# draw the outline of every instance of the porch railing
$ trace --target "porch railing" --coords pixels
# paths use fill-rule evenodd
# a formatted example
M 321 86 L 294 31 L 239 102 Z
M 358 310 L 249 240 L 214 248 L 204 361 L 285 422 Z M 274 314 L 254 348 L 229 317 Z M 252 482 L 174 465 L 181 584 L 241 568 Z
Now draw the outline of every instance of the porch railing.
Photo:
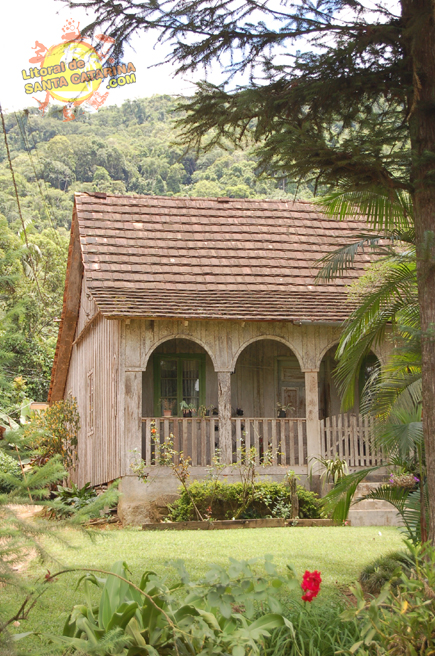
M 240 459 L 243 446 L 246 450 L 255 446 L 257 463 L 262 462 L 266 451 L 271 449 L 271 464 L 291 466 L 307 464 L 307 439 L 305 419 L 288 418 L 284 419 L 235 417 L 231 419 L 232 459 L 233 463 Z M 155 438 L 161 443 L 172 433 L 174 437 L 174 449 L 191 458 L 192 466 L 209 466 L 215 452 L 219 447 L 219 417 L 191 418 L 170 417 L 172 418 L 142 418 L 142 457 L 147 465 L 155 465 Z M 154 427 L 157 433 L 151 432 Z
M 239 460 L 242 446 L 247 450 L 251 447 L 255 447 L 257 464 L 261 462 L 266 451 L 271 449 L 272 465 L 303 465 L 307 463 L 307 447 L 306 420 L 294 418 L 279 419 L 267 418 L 251 418 L 237 417 L 231 419 L 232 425 L 233 451 L 233 461 Z
M 172 417 L 170 418 L 142 418 L 142 457 L 147 465 L 155 464 L 155 439 L 157 435 L 161 444 L 172 433 L 174 437 L 174 450 L 183 452 L 184 456 L 190 456 L 192 466 L 206 466 L 210 464 L 216 449 L 219 445 L 219 417 L 191 418 L 184 418 Z M 156 433 L 152 435 L 151 430 L 155 427 Z
M 347 413 L 326 418 L 320 421 L 323 456 L 327 459 L 333 458 L 337 455 L 342 459 L 346 460 L 349 467 L 368 467 L 382 464 L 383 456 L 381 450 L 375 448 L 372 437 L 373 427 L 373 419 L 368 416 Z

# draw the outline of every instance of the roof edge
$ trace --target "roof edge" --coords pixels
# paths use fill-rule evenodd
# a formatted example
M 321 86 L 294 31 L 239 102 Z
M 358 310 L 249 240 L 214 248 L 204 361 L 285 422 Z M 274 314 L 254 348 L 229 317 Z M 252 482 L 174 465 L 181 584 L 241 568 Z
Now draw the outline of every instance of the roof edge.
M 74 205 L 67 265 L 62 311 L 56 348 L 53 364 L 50 386 L 48 394 L 48 402 L 51 404 L 63 399 L 75 335 L 79 313 L 82 283 L 84 268 L 80 242 L 76 203 L 74 199 Z

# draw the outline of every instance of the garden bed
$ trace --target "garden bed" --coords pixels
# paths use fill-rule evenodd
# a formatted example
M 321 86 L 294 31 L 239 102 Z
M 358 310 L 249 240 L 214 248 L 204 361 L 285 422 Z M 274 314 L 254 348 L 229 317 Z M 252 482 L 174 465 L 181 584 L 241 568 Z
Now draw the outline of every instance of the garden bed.
M 141 525 L 143 530 L 218 530 L 256 528 L 291 527 L 336 526 L 339 524 L 330 519 L 304 519 L 292 520 L 276 518 L 261 518 L 259 519 L 221 520 L 211 521 L 190 521 L 168 522 L 150 523 Z

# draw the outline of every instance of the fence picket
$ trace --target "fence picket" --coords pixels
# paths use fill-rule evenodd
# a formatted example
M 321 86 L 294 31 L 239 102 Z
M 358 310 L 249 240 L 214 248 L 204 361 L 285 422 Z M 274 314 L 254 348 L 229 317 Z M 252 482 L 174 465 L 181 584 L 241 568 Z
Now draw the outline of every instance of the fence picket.
M 241 420 L 240 418 L 236 418 L 235 422 L 236 426 L 236 460 L 238 463 L 241 459 L 241 447 L 242 435 L 241 424 Z
M 200 461 L 202 466 L 206 466 L 207 462 L 206 457 L 206 439 L 207 441 L 206 434 L 206 428 L 207 430 L 206 422 L 204 418 L 202 418 L 200 424 L 200 433 L 201 455 L 201 459 Z
M 144 459 L 147 466 L 151 465 L 151 425 L 152 419 L 148 419 L 146 420 L 145 429 L 145 457 Z

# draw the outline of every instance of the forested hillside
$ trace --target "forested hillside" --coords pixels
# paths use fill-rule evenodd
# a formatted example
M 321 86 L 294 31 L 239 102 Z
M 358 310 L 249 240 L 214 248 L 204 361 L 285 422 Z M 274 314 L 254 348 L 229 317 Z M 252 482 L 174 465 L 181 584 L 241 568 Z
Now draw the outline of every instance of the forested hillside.
M 39 402 L 46 399 L 62 301 L 63 287 L 74 191 L 100 191 L 118 194 L 253 197 L 294 197 L 296 184 L 259 174 L 253 152 L 216 149 L 199 157 L 175 144 L 176 136 L 173 125 L 175 100 L 167 95 L 152 98 L 126 102 L 120 107 L 108 107 L 66 123 L 61 120 L 61 112 L 55 109 L 43 117 L 36 109 L 5 115 L 6 130 L 25 226 L 24 230 L 19 214 L 3 137 L 0 150 L 0 411 L 13 413 L 24 394 Z M 310 196 L 310 189 L 297 189 L 298 198 Z

